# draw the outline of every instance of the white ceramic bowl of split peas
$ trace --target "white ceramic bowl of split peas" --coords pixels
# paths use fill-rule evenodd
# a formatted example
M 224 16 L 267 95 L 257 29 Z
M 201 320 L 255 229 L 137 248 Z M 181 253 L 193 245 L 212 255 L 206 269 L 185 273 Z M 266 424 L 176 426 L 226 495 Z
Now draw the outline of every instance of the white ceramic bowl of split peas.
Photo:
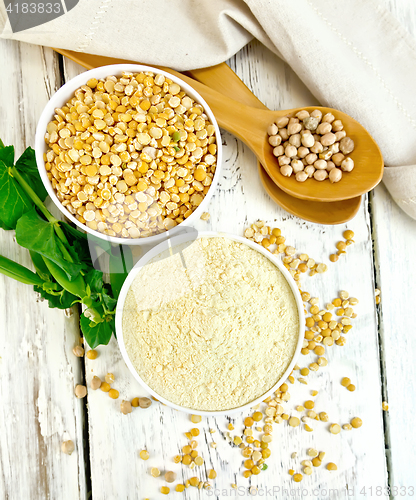
M 60 88 L 52 97 L 41 114 L 36 131 L 35 150 L 39 173 L 50 197 L 62 214 L 87 233 L 114 243 L 136 245 L 158 243 L 182 226 L 191 226 L 206 209 L 220 177 L 222 158 L 222 147 L 219 127 L 212 112 L 204 100 L 191 86 L 169 73 L 148 66 L 132 64 L 121 64 L 96 68 L 78 75 Z

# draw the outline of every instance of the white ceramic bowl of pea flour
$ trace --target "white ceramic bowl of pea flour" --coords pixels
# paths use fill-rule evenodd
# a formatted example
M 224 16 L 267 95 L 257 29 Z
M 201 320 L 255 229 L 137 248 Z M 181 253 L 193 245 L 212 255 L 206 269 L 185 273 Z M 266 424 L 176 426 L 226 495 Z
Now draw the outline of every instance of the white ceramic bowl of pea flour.
M 48 146 L 45 142 L 45 135 L 48 123 L 52 120 L 55 113 L 55 109 L 64 106 L 74 95 L 75 91 L 92 79 L 100 80 L 112 75 L 119 77 L 125 72 L 135 73 L 146 72 L 163 75 L 179 85 L 184 92 L 198 104 L 202 105 L 210 122 L 215 128 L 215 133 L 217 149 L 216 158 L 216 169 L 208 191 L 200 204 L 189 217 L 169 231 L 170 236 L 181 231 L 177 230 L 184 226 L 192 226 L 194 222 L 198 220 L 203 212 L 207 210 L 209 202 L 215 190 L 221 175 L 222 155 L 222 145 L 220 131 L 216 120 L 210 108 L 201 96 L 188 84 L 175 76 L 163 71 L 149 66 L 134 64 L 120 64 L 100 67 L 85 72 L 73 78 L 60 88 L 51 98 L 45 107 L 40 117 L 37 127 L 35 141 L 36 160 L 41 178 L 51 199 L 64 216 L 84 231 L 96 237 L 113 243 L 131 245 L 149 245 L 159 243 L 169 235 L 165 232 L 145 237 L 129 238 L 111 236 L 90 228 L 81 222 L 62 205 L 47 175 L 45 166 L 44 155 L 48 151 Z
M 154 397 L 167 405 L 191 414 L 214 415 L 235 413 L 258 404 L 278 389 L 292 371 L 302 347 L 304 324 L 303 304 L 295 282 L 280 260 L 262 247 L 244 238 L 223 233 L 203 232 L 192 237 L 188 234 L 178 235 L 156 246 L 141 258 L 128 276 L 121 290 L 116 309 L 116 333 L 122 356 L 135 379 Z

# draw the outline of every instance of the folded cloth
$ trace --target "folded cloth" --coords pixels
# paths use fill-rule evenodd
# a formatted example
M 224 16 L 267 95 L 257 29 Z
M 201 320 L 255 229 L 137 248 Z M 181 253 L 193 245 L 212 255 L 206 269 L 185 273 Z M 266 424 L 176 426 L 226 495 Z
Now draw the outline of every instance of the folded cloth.
M 386 9 L 386 0 L 264 0 L 131 0 L 80 0 L 78 4 L 65 15 L 43 25 L 13 34 L 2 2 L 0 2 L 0 29 L 3 37 L 37 44 L 141 61 L 150 64 L 169 66 L 181 70 L 210 66 L 226 60 L 238 51 L 254 37 L 287 62 L 322 104 L 342 110 L 363 124 L 379 144 L 387 166 L 383 180 L 394 199 L 407 214 L 416 219 L 416 42 Z

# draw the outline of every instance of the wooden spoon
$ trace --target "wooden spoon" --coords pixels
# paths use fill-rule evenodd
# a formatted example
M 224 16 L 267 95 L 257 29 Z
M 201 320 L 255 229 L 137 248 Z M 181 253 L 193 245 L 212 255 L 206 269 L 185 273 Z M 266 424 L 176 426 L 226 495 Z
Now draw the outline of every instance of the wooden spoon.
M 182 76 L 183 80 L 192 85 L 194 89 L 200 93 L 212 110 L 220 126 L 227 130 L 247 144 L 257 157 L 273 181 L 282 189 L 291 195 L 306 200 L 325 202 L 343 200 L 353 198 L 363 194 L 376 186 L 381 180 L 383 172 L 383 160 L 378 146 L 365 129 L 355 120 L 344 113 L 327 107 L 305 107 L 282 111 L 273 111 L 254 108 L 228 98 L 204 85 Z M 356 166 L 352 172 L 344 175 L 341 182 L 334 184 L 327 182 L 318 182 L 314 178 L 302 183 L 296 181 L 294 176 L 288 177 L 281 176 L 276 159 L 273 155 L 272 148 L 268 143 L 266 129 L 275 120 L 279 117 L 287 116 L 292 117 L 302 109 L 311 112 L 315 109 L 320 109 L 323 114 L 332 113 L 345 124 L 346 129 L 355 142 L 356 148 L 350 156 L 354 161 Z M 176 73 L 179 78 L 182 75 Z
M 299 199 L 295 199 L 278 188 L 263 169 L 259 168 L 261 179 L 268 193 L 277 203 L 290 212 L 306 220 L 324 224 L 338 224 L 351 219 L 356 213 L 359 207 L 360 196 L 340 203 L 333 202 L 322 204 L 318 202 L 304 202 Z M 246 102 L 250 101 L 252 106 L 267 109 L 241 81 L 224 62 L 216 67 L 190 71 L 195 78 L 203 79 L 208 83 L 215 84 L 220 90 L 228 93 L 232 92 L 235 97 Z M 98 66 L 121 63 L 131 63 L 131 61 L 117 59 L 60 49 L 54 49 L 59 53 L 88 69 Z M 171 72 L 188 81 L 191 85 L 195 86 L 196 82 L 168 68 L 160 68 Z
M 258 170 L 261 181 L 265 189 L 271 198 L 278 204 L 287 211 L 305 220 L 316 223 L 325 224 L 338 224 L 346 222 L 353 218 L 356 214 L 361 204 L 361 196 L 345 200 L 334 202 L 318 202 L 300 199 L 292 196 L 282 190 L 274 183 L 260 163 L 258 161 Z M 227 64 L 223 63 L 212 67 L 198 69 L 185 72 L 195 79 L 208 86 L 227 96 L 256 108 L 263 109 L 268 109 L 250 90 Z

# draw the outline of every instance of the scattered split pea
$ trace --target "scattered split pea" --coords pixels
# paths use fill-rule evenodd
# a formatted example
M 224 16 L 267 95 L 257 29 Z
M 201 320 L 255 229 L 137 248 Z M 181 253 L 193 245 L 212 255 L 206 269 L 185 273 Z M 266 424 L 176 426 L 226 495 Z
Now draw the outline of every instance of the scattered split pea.
M 89 350 L 86 355 L 88 359 L 93 360 L 95 360 L 98 356 L 98 352 L 95 350 Z
M 328 469 L 326 470 L 332 471 L 336 471 L 337 469 L 337 468 L 336 464 L 335 464 L 331 462 L 329 463 L 328 463 L 326 467 Z
M 336 434 L 340 433 L 341 429 L 340 425 L 336 423 L 330 426 L 330 431 L 332 434 Z

